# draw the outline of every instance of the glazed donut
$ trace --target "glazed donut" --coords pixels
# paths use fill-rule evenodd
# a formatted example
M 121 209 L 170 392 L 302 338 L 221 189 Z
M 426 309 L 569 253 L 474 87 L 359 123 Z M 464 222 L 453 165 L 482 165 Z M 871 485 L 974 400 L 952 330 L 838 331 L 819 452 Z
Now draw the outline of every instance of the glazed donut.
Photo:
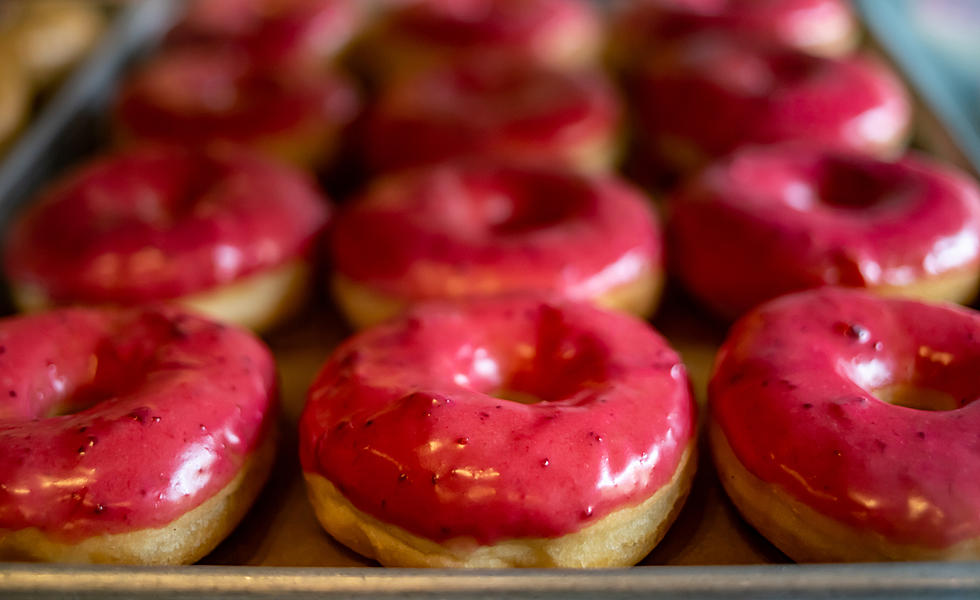
M 490 60 L 496 62 L 537 65 L 553 69 L 575 71 L 596 65 L 601 47 L 603 23 L 594 6 L 587 0 L 411 0 L 391 3 L 364 44 L 369 68 L 380 80 L 463 59 L 470 61 Z
M 921 157 L 908 156 L 896 162 L 883 162 L 872 158 L 824 152 L 806 147 L 745 148 L 703 172 L 670 201 L 669 237 L 676 272 L 690 293 L 720 315 L 732 318 L 763 301 L 785 293 L 828 284 L 868 288 L 881 294 L 966 302 L 975 296 L 980 278 L 980 189 L 965 175 Z
M 328 205 L 302 174 L 236 148 L 226 147 L 199 151 L 167 147 L 146 147 L 121 155 L 97 159 L 54 186 L 12 224 L 5 242 L 5 267 L 18 306 L 27 311 L 65 303 L 103 303 L 126 304 L 172 299 L 214 317 L 262 331 L 300 306 L 310 281 L 309 254 L 328 217 Z
M 30 106 L 31 89 L 19 63 L 16 58 L 9 52 L 0 47 L 0 153 L 4 150 L 23 125 Z
M 366 124 L 365 151 L 369 167 L 377 172 L 430 164 L 454 158 L 473 157 L 562 166 L 586 172 L 611 171 L 619 153 L 620 104 L 611 84 L 598 72 L 564 73 L 524 64 L 483 61 L 451 64 L 403 77 L 384 89 Z
M 322 526 L 339 541 L 387 566 L 466 567 L 587 567 L 632 565 L 644 557 L 663 536 L 687 495 L 695 464 L 696 409 L 681 360 L 648 325 L 626 315 L 603 311 L 585 304 L 540 301 L 524 298 L 486 300 L 465 305 L 429 305 L 350 339 L 332 355 L 313 384 L 300 423 L 300 455 L 310 497 Z
M 183 19 L 171 33 L 169 41 L 174 44 L 223 42 L 232 44 L 248 53 L 254 63 L 273 69 L 317 69 L 327 67 L 346 46 L 360 26 L 363 8 L 361 0 L 194 0 L 188 7 Z
M 229 47 L 187 46 L 167 50 L 149 61 L 124 84 L 115 108 L 115 119 L 121 140 L 152 141 L 197 146 L 218 141 L 246 146 L 302 167 L 316 167 L 333 155 L 342 131 L 356 117 L 360 102 L 357 91 L 345 76 L 323 72 L 315 74 L 258 68 L 245 53 Z
M 376 182 L 367 192 L 340 212 L 330 240 L 335 298 L 350 322 L 362 328 L 402 312 L 410 304 L 426 300 L 528 292 L 551 293 L 649 317 L 657 303 L 662 281 L 662 243 L 658 220 L 642 193 L 613 176 L 589 177 L 558 171 L 517 167 L 457 164 L 389 176 Z
M 850 6 L 845 0 L 654 0 L 620 2 L 612 17 L 612 33 L 608 35 L 614 62 L 629 69 L 630 63 L 647 54 L 655 52 L 663 42 L 709 31 L 714 31 L 746 37 L 769 44 L 820 56 L 834 57 L 849 54 L 858 42 L 858 27 Z
M 904 146 L 910 124 L 911 106 L 903 85 L 883 64 L 867 56 L 857 55 L 839 59 L 820 58 L 723 35 L 705 34 L 681 39 L 648 56 L 630 83 L 633 97 L 638 143 L 651 162 L 648 168 L 688 172 L 703 166 L 712 159 L 730 153 L 739 146 L 802 140 L 816 146 L 892 158 Z
M 154 564 L 190 563 L 204 556 L 235 527 L 259 492 L 270 469 L 274 452 L 277 398 L 274 364 L 268 349 L 246 332 L 211 323 L 169 307 L 128 309 L 67 309 L 0 321 L 0 455 L 0 555 L 1 559 Z
M 103 28 L 103 17 L 96 4 L 74 0 L 9 0 L 0 7 L 0 47 L 5 47 L 17 56 L 25 72 L 35 86 L 43 87 L 63 75 L 95 45 Z
M 980 423 L 980 403 L 976 403 L 976 374 L 980 364 L 980 313 L 955 306 L 876 297 L 864 291 L 827 288 L 783 297 L 758 308 L 736 324 L 721 349 L 710 384 L 711 442 L 719 474 L 726 490 L 746 519 L 790 557 L 798 561 L 854 561 L 980 559 L 980 447 L 976 444 Z

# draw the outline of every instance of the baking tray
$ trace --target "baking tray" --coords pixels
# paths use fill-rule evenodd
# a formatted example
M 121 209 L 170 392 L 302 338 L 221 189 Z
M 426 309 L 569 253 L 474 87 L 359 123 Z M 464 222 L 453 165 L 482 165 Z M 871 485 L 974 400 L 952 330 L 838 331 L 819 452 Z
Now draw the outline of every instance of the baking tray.
M 198 566 L 170 568 L 79 566 L 0 563 L 0 598 L 148 598 L 175 597 L 268 598 L 277 597 L 501 597 L 576 598 L 598 596 L 620 598 L 771 598 L 980 598 L 980 563 L 922 564 L 790 565 L 785 557 L 739 518 L 720 487 L 704 451 L 690 500 L 662 543 L 637 568 L 609 570 L 460 571 L 383 569 L 338 545 L 318 525 L 306 500 L 297 460 L 295 427 L 309 381 L 330 350 L 348 333 L 326 297 L 314 298 L 308 313 L 266 337 L 277 358 L 283 398 L 283 443 L 273 477 L 242 525 Z M 41 185 L 106 139 L 105 112 L 117 76 L 126 63 L 160 36 L 175 14 L 177 3 L 166 0 L 148 0 L 122 7 L 103 44 L 57 96 L 0 167 L 0 225 Z M 683 355 L 701 400 L 714 353 L 724 334 L 724 326 L 700 314 L 689 299 L 677 290 L 670 292 L 654 323 Z

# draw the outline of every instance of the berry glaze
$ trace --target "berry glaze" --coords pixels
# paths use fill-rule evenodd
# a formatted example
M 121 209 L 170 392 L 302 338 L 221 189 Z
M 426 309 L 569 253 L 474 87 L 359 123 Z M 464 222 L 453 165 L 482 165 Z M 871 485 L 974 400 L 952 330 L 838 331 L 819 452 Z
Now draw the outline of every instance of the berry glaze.
M 304 471 L 325 476 L 360 510 L 426 538 L 438 541 L 464 536 L 488 546 L 507 538 L 554 537 L 577 531 L 618 509 L 640 503 L 670 481 L 695 435 L 696 411 L 685 370 L 678 357 L 650 327 L 634 318 L 579 304 L 502 299 L 461 306 L 431 305 L 357 335 L 334 352 L 313 384 L 300 424 L 300 454 Z M 530 403 L 501 399 L 507 394 L 538 400 Z
M 363 9 L 357 0 L 196 0 L 191 2 L 184 17 L 171 33 L 168 40 L 169 44 L 229 44 L 246 52 L 254 63 L 270 68 L 281 69 L 285 67 L 302 69 L 321 68 L 341 50 L 352 37 L 360 23 Z
M 281 69 L 261 69 L 243 52 L 230 47 L 188 46 L 169 49 L 155 56 L 130 77 L 121 90 L 115 110 L 123 135 L 140 140 L 151 140 L 194 146 L 220 141 L 262 148 L 281 138 L 310 136 L 317 132 L 333 132 L 350 123 L 358 112 L 360 102 L 357 91 L 344 76 L 326 71 L 312 74 Z
M 233 281 L 254 272 L 308 255 L 316 237 L 324 228 L 329 215 L 328 205 L 305 176 L 294 170 L 236 148 L 225 147 L 199 151 L 167 147 L 146 147 L 98 159 L 55 185 L 14 222 L 7 235 L 4 259 L 8 276 L 15 284 L 36 287 L 54 302 L 81 301 L 85 302 L 128 303 L 175 298 Z
M 396 298 L 411 301 L 520 292 L 545 292 L 575 299 L 592 299 L 645 273 L 661 271 L 662 245 L 659 222 L 641 192 L 612 176 L 589 177 L 555 170 L 459 164 L 401 173 L 383 178 L 341 212 L 331 234 L 332 261 L 338 273 Z
M 622 43 L 641 52 L 655 50 L 656 44 L 708 31 L 715 31 L 743 36 L 770 44 L 822 55 L 839 55 L 852 48 L 857 36 L 857 28 L 852 10 L 846 1 L 839 0 L 641 0 L 624 4 L 615 17 L 616 43 Z
M 882 298 L 856 290 L 828 288 L 782 297 L 755 310 L 735 325 L 719 354 L 709 388 L 711 414 L 741 464 L 756 477 L 821 513 L 864 532 L 871 530 L 893 542 L 940 548 L 980 535 L 980 447 L 977 443 L 980 420 L 976 374 L 980 366 L 980 314 L 955 306 Z M 877 390 L 896 384 L 910 385 L 950 396 L 954 410 L 921 410 L 887 403 L 876 397 Z
M 748 144 L 763 144 L 799 140 L 824 148 L 878 155 L 892 155 L 904 140 L 911 117 L 911 106 L 903 85 L 883 64 L 866 56 L 857 55 L 837 59 L 821 58 L 723 35 L 705 34 L 693 36 L 668 44 L 646 58 L 631 82 L 638 129 L 652 146 L 647 150 L 670 166 L 686 170 Z
M 610 83 L 598 72 L 563 73 L 522 63 L 506 63 L 481 60 L 436 67 L 397 79 L 384 90 L 367 124 L 365 148 L 369 164 L 378 172 L 435 163 L 463 156 L 577 167 L 583 147 L 600 146 L 611 156 L 621 117 L 619 100 Z
M 829 284 L 853 287 L 900 287 L 980 268 L 980 189 L 964 175 L 920 157 L 908 156 L 894 163 L 865 157 L 823 152 L 809 148 L 784 146 L 768 148 L 746 148 L 704 171 L 670 201 L 670 248 L 685 286 L 708 305 L 727 316 L 736 316 L 765 300 L 790 292 Z
M 34 527 L 61 541 L 72 542 L 93 536 L 164 526 L 210 498 L 229 484 L 252 452 L 269 436 L 275 423 L 277 400 L 274 366 L 270 353 L 259 341 L 244 331 L 214 324 L 167 307 L 114 310 L 70 309 L 0 320 L 0 532 Z

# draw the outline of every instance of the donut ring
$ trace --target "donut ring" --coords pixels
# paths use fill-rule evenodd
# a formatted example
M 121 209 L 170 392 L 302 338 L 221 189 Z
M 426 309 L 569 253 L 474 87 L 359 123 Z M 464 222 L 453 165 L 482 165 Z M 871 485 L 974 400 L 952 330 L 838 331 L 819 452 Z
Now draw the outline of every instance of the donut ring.
M 980 424 L 980 403 L 976 402 L 976 373 L 980 365 L 980 313 L 950 305 L 931 305 L 903 299 L 885 299 L 857 290 L 826 288 L 783 297 L 758 308 L 736 324 L 721 349 L 709 387 L 712 448 L 726 490 L 746 519 L 793 559 L 800 561 L 846 561 L 976 559 L 980 556 L 980 453 L 976 442 Z
M 911 122 L 911 104 L 903 84 L 882 62 L 861 54 L 834 59 L 816 57 L 735 37 L 708 33 L 668 42 L 647 57 L 631 79 L 638 143 L 651 169 L 691 172 L 745 145 L 799 141 L 823 148 L 891 158 L 905 146 Z
M 357 115 L 361 104 L 356 89 L 345 76 L 328 72 L 297 72 L 286 69 L 260 68 L 245 51 L 228 46 L 193 46 L 170 48 L 146 63 L 125 82 L 116 104 L 114 117 L 121 141 L 153 141 L 194 147 L 220 142 L 245 146 L 302 167 L 311 168 L 319 166 L 334 154 L 342 132 Z
M 458 163 L 380 178 L 360 199 L 342 209 L 330 238 L 335 298 L 350 322 L 361 328 L 398 314 L 414 303 L 435 299 L 479 297 L 511 293 L 548 293 L 586 301 L 648 317 L 656 306 L 662 284 L 662 244 L 659 223 L 643 193 L 612 176 L 590 177 L 554 170 Z
M 619 156 L 621 110 L 617 94 L 605 77 L 596 72 L 565 73 L 522 63 L 504 63 L 482 59 L 478 61 L 459 62 L 401 77 L 383 89 L 365 127 L 365 152 L 368 164 L 374 171 L 382 172 L 437 163 L 451 159 L 476 158 L 566 167 L 588 173 L 609 172 Z
M 360 24 L 364 9 L 358 0 L 195 0 L 189 6 L 182 20 L 171 33 L 170 41 L 177 44 L 218 42 L 232 44 L 246 51 L 255 63 L 274 69 L 321 69 L 327 67 L 348 44 Z
M 311 499 L 323 527 L 345 545 L 388 566 L 470 567 L 580 567 L 632 565 L 644 557 L 662 537 L 686 497 L 694 467 L 696 412 L 684 367 L 677 356 L 651 328 L 634 318 L 581 304 L 508 299 L 457 306 L 430 306 L 362 333 L 345 343 L 332 355 L 313 384 L 300 423 L 300 455 Z
M 163 307 L 119 310 L 69 309 L 0 321 L 0 455 L 0 555 L 1 559 L 158 564 L 190 563 L 204 556 L 234 528 L 258 493 L 270 469 L 274 448 L 277 396 L 274 365 L 268 350 L 251 335 Z
M 596 65 L 602 43 L 602 19 L 591 2 L 580 0 L 429 0 L 423 1 L 391 2 L 364 44 L 366 60 L 378 79 L 390 79 L 460 60 L 501 62 L 511 64 L 526 64 L 565 71 L 579 71 Z
M 671 200 L 669 228 L 672 254 L 681 280 L 700 301 L 723 317 L 735 317 L 761 302 L 781 294 L 827 284 L 869 288 L 877 293 L 927 299 L 967 302 L 975 296 L 980 278 L 980 189 L 964 175 L 920 157 L 910 155 L 896 162 L 824 152 L 807 147 L 747 148 L 708 168 Z
M 65 74 L 75 64 L 95 45 L 103 28 L 103 16 L 97 7 L 91 3 L 70 0 L 23 0 L 7 3 L 0 12 L 0 46 L 8 46 L 20 60 L 25 72 L 36 87 L 44 87 Z
M 17 304 L 24 310 L 37 310 L 54 305 L 73 303 L 137 304 L 149 301 L 175 300 L 217 318 L 261 330 L 269 327 L 303 304 L 311 280 L 309 258 L 315 240 L 326 225 L 330 209 L 303 174 L 240 149 L 227 147 L 193 150 L 170 147 L 146 147 L 93 161 L 48 190 L 14 222 L 5 241 L 5 266 Z

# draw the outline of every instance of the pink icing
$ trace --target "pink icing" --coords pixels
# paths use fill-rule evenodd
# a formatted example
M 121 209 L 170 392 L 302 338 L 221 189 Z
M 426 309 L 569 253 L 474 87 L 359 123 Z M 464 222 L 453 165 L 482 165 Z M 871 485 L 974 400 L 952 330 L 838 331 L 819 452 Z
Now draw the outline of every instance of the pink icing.
M 360 510 L 434 541 L 466 535 L 485 545 L 516 537 L 554 537 L 579 530 L 613 511 L 643 501 L 670 480 L 695 433 L 696 411 L 683 364 L 662 338 L 639 320 L 585 306 L 512 299 L 473 304 L 463 307 L 431 306 L 353 337 L 332 355 L 312 386 L 300 424 L 300 454 L 304 471 L 325 476 Z M 536 395 L 542 402 L 524 404 L 493 397 L 502 388 Z
M 240 150 L 226 147 L 202 151 L 146 146 L 120 155 L 98 159 L 52 187 L 12 225 L 5 243 L 5 267 L 13 282 L 39 287 L 54 300 L 125 303 L 177 297 L 231 281 L 261 269 L 274 267 L 308 253 L 314 240 L 326 223 L 329 207 L 304 174 Z
M 289 70 L 260 68 L 247 54 L 230 46 L 196 45 L 169 49 L 159 54 L 133 74 L 123 86 L 116 107 L 116 117 L 127 135 L 137 138 L 195 146 L 211 142 L 222 141 L 259 147 L 277 138 L 310 135 L 310 131 L 338 130 L 353 120 L 359 108 L 358 94 L 352 84 L 339 74 L 324 71 L 297 73 Z
M 801 140 L 821 147 L 879 155 L 892 152 L 909 125 L 911 108 L 902 83 L 882 64 L 861 54 L 839 59 L 819 58 L 724 35 L 708 34 L 688 37 L 662 47 L 660 51 L 649 56 L 632 83 L 639 131 L 655 153 L 662 153 L 661 159 L 675 164 L 678 160 L 667 153 L 681 144 L 688 144 L 705 158 L 722 156 L 745 144 Z
M 845 43 L 847 37 L 857 28 L 848 2 L 841 0 L 641 0 L 625 3 L 616 16 L 616 39 L 618 44 L 624 36 L 630 45 L 637 45 L 646 50 L 655 51 L 658 43 L 708 31 L 717 31 L 737 34 L 768 43 L 806 51 L 836 42 Z
M 363 10 L 360 0 L 196 0 L 191 2 L 187 12 L 170 36 L 170 42 L 178 44 L 224 42 L 246 51 L 255 63 L 272 68 L 318 68 L 339 51 L 354 34 Z
M 735 316 L 765 300 L 787 292 L 829 284 L 859 287 L 903 285 L 980 265 L 980 189 L 964 175 L 915 155 L 893 162 L 822 152 L 804 147 L 748 148 L 706 170 L 671 201 L 670 237 L 673 256 L 684 284 L 700 299 L 726 316 Z
M 950 305 L 929 305 L 907 300 L 881 299 L 865 292 L 828 288 L 784 297 L 758 308 L 736 324 L 720 352 L 709 388 L 711 412 L 741 463 L 756 476 L 781 488 L 816 511 L 856 528 L 877 532 L 892 542 L 942 547 L 980 535 L 980 403 L 972 402 L 977 396 L 976 374 L 980 366 L 980 314 Z M 889 404 L 877 399 L 871 390 L 894 383 L 908 383 L 952 394 L 962 408 L 934 413 Z
M 34 527 L 59 540 L 71 542 L 93 536 L 163 526 L 196 507 L 226 486 L 273 426 L 277 400 L 273 359 L 266 348 L 247 332 L 213 324 L 168 307 L 125 310 L 69 309 L 0 321 L 0 529 L 13 530 Z
M 594 72 L 564 73 L 521 63 L 481 60 L 438 67 L 396 80 L 385 89 L 367 124 L 366 153 L 370 164 L 379 171 L 429 164 L 460 157 L 479 157 L 546 164 L 573 165 L 583 145 L 613 139 L 620 121 L 620 106 L 615 92 L 603 76 Z
M 395 175 L 379 180 L 361 199 L 343 209 L 332 232 L 331 247 L 335 269 L 347 277 L 404 300 L 485 295 L 512 292 L 545 291 L 574 298 L 592 299 L 648 270 L 659 271 L 662 252 L 658 221 L 642 193 L 615 177 L 590 177 L 549 170 L 456 164 Z

